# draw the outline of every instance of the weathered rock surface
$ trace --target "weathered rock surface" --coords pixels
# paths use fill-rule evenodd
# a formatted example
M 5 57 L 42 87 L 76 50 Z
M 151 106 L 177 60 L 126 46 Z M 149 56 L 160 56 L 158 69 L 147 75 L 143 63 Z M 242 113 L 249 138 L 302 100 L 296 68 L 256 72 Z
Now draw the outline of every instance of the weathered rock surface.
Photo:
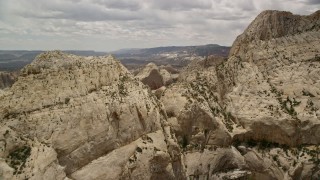
M 172 68 L 164 66 L 163 66 L 159 68 L 156 64 L 152 63 L 149 63 L 135 76 L 140 80 L 146 85 L 147 85 L 153 90 L 157 89 L 163 86 L 167 86 L 174 82 L 177 78 L 177 71 L 176 71 Z
M 259 14 L 256 18 L 248 27 L 243 34 L 237 37 L 230 51 L 229 56 L 240 56 L 242 59 L 247 53 L 247 49 L 252 41 L 267 41 L 273 39 L 281 38 L 285 39 L 285 37 L 295 36 L 296 37 L 306 32 L 319 31 L 320 29 L 320 10 L 308 16 L 293 15 L 291 12 L 267 10 Z
M 249 146 L 256 150 L 246 151 L 242 153 L 246 166 L 237 168 L 243 175 L 257 179 L 291 179 L 297 177 L 304 179 L 319 177 L 319 164 L 317 160 L 320 153 L 317 148 L 312 151 L 307 150 L 306 162 L 294 156 L 301 153 L 301 149 L 294 148 L 306 145 L 314 145 L 319 148 L 320 140 L 320 115 L 320 94 L 319 78 L 320 36 L 319 11 L 309 16 L 297 16 L 287 12 L 265 11 L 256 18 L 242 35 L 238 37 L 233 46 L 228 61 L 213 57 L 205 60 L 193 62 L 180 73 L 179 82 L 167 88 L 164 92 L 161 100 L 169 117 L 168 121 L 176 135 L 181 146 L 187 152 L 195 152 L 200 153 L 202 158 L 209 158 L 213 155 L 207 155 L 204 150 L 224 146 Z M 280 147 L 288 152 L 288 147 L 295 155 L 285 154 L 275 155 L 271 152 Z M 209 177 L 206 171 L 198 171 L 202 173 L 194 174 L 188 173 L 188 177 Z M 306 169 L 298 166 L 301 161 Z M 190 110 L 190 104 L 198 108 Z M 235 171 L 230 169 L 228 177 Z M 216 172 L 222 176 L 222 172 Z M 264 159 L 266 153 L 268 158 Z
M 110 57 L 90 57 L 86 58 L 69 55 L 58 52 L 48 52 L 39 56 L 32 64 L 24 68 L 19 79 L 10 90 L 2 94 L 0 108 L 1 129 L 4 133 L 1 141 L 4 145 L 0 153 L 1 158 L 10 159 L 10 154 L 21 147 L 31 148 L 33 153 L 34 146 L 27 142 L 38 142 L 42 145 L 47 145 L 55 154 L 59 165 L 65 167 L 64 172 L 68 175 L 73 174 L 92 161 L 134 141 L 144 135 L 161 129 L 160 122 L 161 117 L 158 103 L 149 91 L 143 84 L 135 80 L 119 62 Z M 24 176 L 37 179 L 36 175 L 24 169 Z M 23 160 L 28 161 L 32 156 L 32 152 L 29 157 Z M 50 151 L 43 156 L 55 156 L 49 155 Z M 30 162 L 20 162 L 26 165 Z M 18 174 L 18 169 L 13 174 Z M 36 166 L 34 162 L 31 166 Z
M 11 87 L 12 84 L 17 80 L 18 74 L 17 72 L 0 72 L 0 89 L 4 89 L 10 87 Z
M 230 91 L 227 97 L 227 109 L 232 110 L 242 124 L 245 124 L 246 129 L 252 129 L 243 136 L 238 136 L 242 138 L 267 139 L 271 141 L 289 145 L 308 144 L 320 144 L 320 117 L 319 104 L 320 90 L 319 77 L 320 73 L 319 68 L 320 42 L 320 20 L 319 11 L 309 16 L 298 16 L 283 12 L 266 11 L 261 14 L 236 41 L 235 44 L 240 42 L 245 38 L 249 45 L 243 46 L 243 51 L 236 52 L 232 50 L 230 60 L 225 64 L 226 69 L 230 69 L 227 77 L 232 84 L 228 89 Z M 245 52 L 245 57 L 241 54 Z M 262 39 L 260 36 L 267 37 Z
M 157 131 L 143 136 L 137 140 L 129 144 L 119 148 L 106 155 L 95 160 L 81 169 L 72 174 L 71 177 L 74 179 L 131 179 L 174 179 L 175 175 L 174 176 L 173 169 L 171 163 L 171 159 L 167 151 L 167 147 L 165 142 L 165 138 L 162 131 Z

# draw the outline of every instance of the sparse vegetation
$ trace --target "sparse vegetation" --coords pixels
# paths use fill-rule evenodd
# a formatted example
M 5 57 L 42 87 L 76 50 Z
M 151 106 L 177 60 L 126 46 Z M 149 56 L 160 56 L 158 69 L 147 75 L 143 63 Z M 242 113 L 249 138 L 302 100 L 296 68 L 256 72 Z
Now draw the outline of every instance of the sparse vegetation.
M 232 112 L 227 112 L 223 111 L 222 113 L 224 117 L 225 121 L 226 128 L 227 128 L 229 132 L 232 132 L 233 130 L 233 126 L 232 126 L 235 119 L 235 117 L 230 113 Z
M 124 83 L 120 83 L 118 86 L 119 92 L 120 94 L 126 96 L 127 94 L 126 87 L 125 89 Z
M 303 90 L 302 93 L 304 96 L 315 97 L 313 94 L 306 90 Z
M 308 99 L 306 108 L 310 109 L 312 114 L 312 112 L 315 112 L 319 109 L 315 106 L 314 105 L 314 104 L 312 100 L 310 99 Z
M 292 101 L 288 96 L 286 100 L 281 102 L 282 107 L 286 112 L 292 116 L 296 116 L 297 114 L 294 108 L 294 106 L 296 106 L 300 104 L 302 102 L 297 102 L 294 98 L 294 101 Z
M 274 155 L 273 157 L 272 155 L 272 159 L 276 162 L 279 167 L 281 166 L 279 159 L 279 156 L 278 155 Z
M 9 130 L 6 130 L 4 134 L 4 138 L 5 137 L 9 134 Z
M 142 149 L 139 147 L 137 147 L 136 150 L 138 153 L 142 153 Z
M 14 170 L 14 174 L 21 174 L 23 169 L 25 166 L 26 161 L 30 155 L 31 153 L 31 148 L 28 146 L 24 146 L 17 149 L 10 153 L 8 157 L 9 163 L 9 164 Z
M 127 81 L 129 77 L 126 75 L 122 76 L 121 76 L 119 80 L 120 80 L 119 84 L 118 85 L 119 93 L 124 96 L 127 96 L 128 94 L 128 92 L 125 86 L 125 82 Z
M 312 149 L 304 147 L 303 147 L 299 150 L 303 153 L 305 153 L 311 157 L 311 159 L 309 159 L 309 161 L 315 164 L 316 164 L 320 165 L 320 147 L 317 147 Z
M 70 100 L 69 96 L 68 98 L 67 96 L 65 99 L 65 104 L 68 104 Z
M 288 95 L 287 97 L 284 101 L 282 98 L 283 92 L 277 90 L 274 86 L 270 85 L 271 87 L 271 92 L 275 94 L 279 103 L 280 104 L 282 109 L 287 113 L 295 118 L 297 118 L 297 113 L 294 108 L 294 107 L 299 106 L 301 102 L 296 100 L 294 97 L 292 101 Z M 269 108 L 271 108 L 270 106 Z

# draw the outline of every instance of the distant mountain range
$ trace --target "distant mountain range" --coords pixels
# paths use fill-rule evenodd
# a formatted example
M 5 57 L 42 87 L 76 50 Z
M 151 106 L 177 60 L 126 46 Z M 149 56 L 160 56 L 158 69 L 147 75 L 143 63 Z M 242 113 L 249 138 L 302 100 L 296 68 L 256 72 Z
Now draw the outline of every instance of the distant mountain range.
M 129 69 L 134 68 L 142 64 L 146 64 L 150 62 L 154 62 L 158 65 L 164 65 L 169 64 L 174 66 L 178 68 L 187 65 L 192 60 L 201 57 L 213 55 L 218 56 L 227 57 L 230 51 L 230 47 L 217 45 L 218 44 L 207 44 L 209 45 L 193 46 L 172 46 L 160 47 L 141 49 L 123 49 L 111 52 L 113 54 Z
M 214 44 L 208 44 L 210 45 L 192 46 L 174 46 L 160 47 L 140 49 L 123 49 L 115 51 L 109 52 L 84 51 L 72 50 L 62 51 L 64 52 L 81 56 L 100 56 L 108 54 L 112 54 L 116 56 L 122 63 L 130 67 L 137 65 L 145 64 L 149 62 L 155 62 L 158 64 L 167 64 L 184 65 L 188 63 L 191 57 L 194 57 L 212 55 L 227 56 L 231 47 L 222 46 Z M 45 52 L 40 50 L 35 51 L 19 50 L 0 50 L 0 71 L 16 71 L 21 69 L 26 65 L 31 63 L 35 58 L 38 54 Z
M 138 55 L 142 56 L 158 54 L 171 53 L 186 53 L 199 56 L 217 55 L 224 56 L 228 56 L 229 51 L 231 47 L 216 45 L 218 44 L 207 44 L 209 45 L 191 46 L 169 46 L 161 47 L 149 48 L 139 49 L 135 48 L 131 49 L 121 49 L 116 51 L 110 52 L 120 57 L 122 56 L 133 55 L 137 56 Z

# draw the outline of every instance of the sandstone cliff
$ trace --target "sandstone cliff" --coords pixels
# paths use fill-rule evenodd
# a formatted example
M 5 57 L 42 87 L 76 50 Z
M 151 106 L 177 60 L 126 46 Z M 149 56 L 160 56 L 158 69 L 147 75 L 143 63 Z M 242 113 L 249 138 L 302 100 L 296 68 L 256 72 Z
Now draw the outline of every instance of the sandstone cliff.
M 140 82 L 134 79 L 122 65 L 112 57 L 80 57 L 59 52 L 48 52 L 38 56 L 32 64 L 25 67 L 22 71 L 18 81 L 7 91 L 1 95 L 0 113 L 1 125 L 1 149 L 0 153 L 2 177 L 10 177 L 18 179 L 62 179 L 66 177 L 77 179 L 98 179 L 145 178 L 157 177 L 160 171 L 160 176 L 165 178 L 174 177 L 173 171 L 166 144 L 163 144 L 165 139 L 161 124 L 163 117 L 160 106 L 148 89 Z M 149 167 L 153 164 L 155 170 L 151 171 Z M 93 172 L 95 168 L 98 172 Z
M 237 38 L 233 44 L 228 57 L 235 56 L 240 56 L 242 59 L 247 54 L 247 49 L 253 41 L 260 42 L 265 42 L 269 40 L 276 39 L 280 38 L 285 39 L 286 37 L 290 38 L 291 36 L 296 37 L 294 40 L 298 40 L 297 36 L 303 35 L 305 33 L 312 32 L 316 32 L 320 30 L 320 10 L 308 16 L 293 15 L 291 12 L 279 11 L 274 11 L 268 10 L 259 14 L 251 24 L 247 28 L 244 33 L 237 37 Z
M 320 34 L 319 11 L 309 16 L 303 16 L 293 15 L 289 12 L 265 11 L 260 14 L 249 26 L 245 32 L 236 39 L 230 53 L 229 59 L 225 61 L 216 58 L 211 60 L 193 62 L 181 72 L 178 83 L 171 86 L 164 91 L 161 99 L 169 117 L 168 121 L 177 137 L 178 142 L 184 146 L 185 163 L 187 163 L 186 177 L 214 178 L 231 177 L 250 177 L 256 179 L 305 179 L 318 178 L 319 174 L 320 115 L 319 106 L 320 88 L 319 80 Z M 204 159 L 211 159 L 219 155 L 218 150 L 225 147 L 233 152 L 232 156 L 224 156 L 219 163 L 214 160 L 210 162 Z M 229 162 L 236 161 L 232 165 L 216 170 L 217 165 L 222 162 L 224 158 Z M 205 152 L 212 150 L 215 155 Z M 237 150 L 228 148 L 236 146 Z M 198 161 L 200 156 L 203 160 Z

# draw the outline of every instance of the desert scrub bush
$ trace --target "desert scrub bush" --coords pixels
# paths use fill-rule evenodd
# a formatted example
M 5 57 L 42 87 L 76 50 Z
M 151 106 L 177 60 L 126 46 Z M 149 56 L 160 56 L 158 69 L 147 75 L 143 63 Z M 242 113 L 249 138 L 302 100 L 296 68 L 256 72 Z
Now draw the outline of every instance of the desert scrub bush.
M 23 169 L 25 166 L 26 161 L 30 155 L 31 153 L 31 148 L 28 146 L 23 146 L 11 152 L 8 157 L 9 162 L 9 166 L 11 166 L 14 170 L 14 174 L 21 174 Z
M 280 168 L 281 166 L 281 164 L 279 160 L 279 156 L 277 155 L 273 155 L 275 156 L 272 156 L 273 161 L 275 161 Z
M 143 150 L 141 149 L 143 148 L 137 147 L 136 150 L 138 153 L 142 153 Z
M 306 90 L 303 90 L 302 93 L 304 96 L 315 97 L 313 94 Z
M 41 68 L 39 66 L 31 65 L 27 65 L 26 67 L 22 69 L 22 75 L 24 76 L 32 74 L 37 74 L 41 73 Z
M 310 110 L 315 112 L 319 109 L 316 107 L 315 107 L 313 102 L 310 98 L 309 100 L 308 98 L 307 105 L 306 107 L 310 109 Z
M 229 132 L 232 132 L 233 130 L 233 126 L 232 126 L 234 121 L 235 121 L 236 118 L 230 113 L 232 112 L 226 112 L 224 111 L 226 110 L 222 111 L 223 117 L 224 115 L 225 125 Z
M 282 108 L 289 114 L 292 116 L 296 116 L 297 114 L 294 108 L 294 106 L 296 106 L 300 104 L 302 102 L 297 102 L 294 98 L 294 102 L 293 100 L 292 102 L 288 96 L 287 99 L 285 101 L 281 101 Z
M 280 97 L 284 94 L 283 93 L 282 91 L 278 91 L 274 86 L 270 85 L 271 87 L 271 92 L 275 94 L 277 98 L 282 98 Z
M 315 164 L 316 164 L 320 165 L 320 147 L 318 147 L 314 149 L 309 149 L 304 147 L 302 150 L 310 156 L 311 156 L 311 160 L 310 158 L 309 161 Z
M 125 82 L 129 80 L 129 76 L 126 74 L 121 76 L 120 77 L 119 79 L 120 83 L 118 85 L 118 89 L 120 94 L 124 96 L 128 95 L 128 92 L 125 86 Z
M 275 94 L 278 101 L 281 106 L 281 109 L 285 110 L 283 111 L 285 112 L 292 116 L 296 118 L 297 114 L 297 113 L 294 108 L 296 106 L 300 105 L 301 102 L 297 101 L 294 97 L 292 101 L 289 97 L 288 95 L 286 99 L 287 100 L 283 100 L 282 98 L 283 92 L 277 90 L 274 86 L 270 85 L 271 87 L 271 92 Z
M 122 95 L 126 96 L 127 95 L 127 91 L 125 87 L 123 82 L 119 82 L 121 83 L 118 85 L 119 93 Z
M 70 100 L 69 96 L 68 98 L 67 96 L 65 99 L 65 104 L 68 104 Z

